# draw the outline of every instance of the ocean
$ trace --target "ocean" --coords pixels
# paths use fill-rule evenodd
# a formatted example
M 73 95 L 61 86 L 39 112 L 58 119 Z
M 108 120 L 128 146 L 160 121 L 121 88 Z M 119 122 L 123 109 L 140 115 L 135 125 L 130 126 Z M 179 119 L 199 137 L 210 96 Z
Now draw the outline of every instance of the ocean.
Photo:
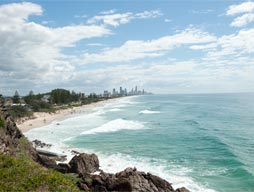
M 254 192 L 254 93 L 249 93 L 241 94 L 218 94 L 160 95 L 135 96 L 122 98 L 115 102 L 90 110 L 85 110 L 66 119 L 43 127 L 31 130 L 25 134 L 30 140 L 38 139 L 44 142 L 53 144 L 52 150 L 62 153 L 70 153 L 71 149 L 91 153 L 96 153 L 99 157 L 101 168 L 107 172 L 118 172 L 127 167 L 135 167 L 139 170 L 153 173 L 171 182 L 175 188 L 183 186 L 194 192 Z

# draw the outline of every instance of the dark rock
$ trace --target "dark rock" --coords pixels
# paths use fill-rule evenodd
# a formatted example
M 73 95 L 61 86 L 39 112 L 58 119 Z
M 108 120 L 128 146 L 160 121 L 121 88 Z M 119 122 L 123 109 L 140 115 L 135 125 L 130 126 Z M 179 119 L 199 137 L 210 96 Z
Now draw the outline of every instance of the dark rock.
M 33 143 L 35 148 L 40 147 L 41 148 L 48 147 L 48 148 L 52 146 L 52 144 L 47 144 L 39 140 L 36 139 L 31 142 Z
M 174 190 L 171 185 L 170 183 L 169 183 L 165 180 L 149 173 L 147 175 L 146 173 L 137 171 L 136 168 L 127 168 L 125 170 L 115 174 L 108 174 L 103 172 L 102 171 L 100 175 L 97 175 L 92 177 L 93 181 L 93 187 L 96 186 L 105 186 L 105 187 L 108 191 L 127 192 L 133 192 L 131 191 L 138 192 L 174 192 Z
M 104 185 L 105 183 L 103 179 L 100 175 L 93 175 L 92 178 L 92 185 Z
M 80 152 L 73 150 L 70 152 L 74 155 L 77 155 L 82 154 Z
M 52 159 L 48 157 L 43 155 L 39 155 L 38 161 L 40 161 L 38 162 L 48 168 L 57 169 L 58 167 L 55 160 Z
M 128 192 L 131 192 L 132 191 L 132 187 L 129 181 L 125 178 L 118 178 L 120 179 L 115 179 L 110 181 L 112 182 L 108 183 L 108 189 L 111 191 Z
M 166 189 L 167 189 L 166 191 L 173 191 L 173 188 L 170 183 L 169 183 L 165 180 L 157 176 L 153 175 L 149 173 L 148 174 L 144 176 L 147 180 L 154 184 L 158 190 L 159 191 L 164 191 Z
M 176 191 L 174 192 L 191 192 L 189 190 L 184 187 L 176 189 Z
M 69 173 L 71 169 L 71 166 L 69 164 L 63 163 L 59 163 L 57 164 L 60 171 L 60 172 L 65 173 Z
M 94 186 L 90 188 L 90 192 L 108 192 L 108 191 L 105 186 L 97 185 L 95 186 Z
M 94 172 L 99 170 L 99 162 L 98 157 L 94 154 L 88 154 L 82 153 L 82 154 L 74 156 L 69 163 L 71 167 L 71 172 L 77 173 L 83 175 L 88 175 Z
M 88 186 L 84 183 L 82 182 L 78 182 L 78 186 L 80 189 L 85 191 L 88 192 L 90 191 Z

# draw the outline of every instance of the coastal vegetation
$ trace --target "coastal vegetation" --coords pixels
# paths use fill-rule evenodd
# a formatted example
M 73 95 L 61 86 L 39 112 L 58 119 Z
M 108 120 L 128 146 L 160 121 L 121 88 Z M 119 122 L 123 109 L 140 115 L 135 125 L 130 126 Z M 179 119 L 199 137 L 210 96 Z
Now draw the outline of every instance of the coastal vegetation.
M 84 105 L 103 100 L 108 98 L 101 96 L 99 96 L 93 93 L 87 96 L 83 93 L 79 92 L 80 93 L 63 89 L 55 89 L 50 92 L 46 93 L 33 94 L 35 93 L 31 90 L 27 96 L 21 97 L 16 90 L 13 97 L 4 99 L 4 102 L 9 114 L 16 120 L 20 118 L 27 117 L 32 117 L 34 112 L 42 112 L 53 113 L 57 111 L 57 110 L 69 108 Z
M 63 174 L 57 171 L 50 169 L 46 168 L 34 160 L 39 157 L 36 152 L 32 146 L 29 142 L 23 135 L 16 126 L 11 115 L 8 112 L 5 107 L 0 104 L 0 171 L 0 191 L 76 191 L 80 191 L 76 184 L 80 180 L 71 175 L 67 174 Z M 1 97 L 0 100 L 1 103 Z
M 66 174 L 62 174 L 56 171 L 48 169 L 39 164 L 34 162 L 29 156 L 25 155 L 17 154 L 16 156 L 12 156 L 0 154 L 0 191 L 80 191 L 76 185 L 77 179 L 71 176 Z

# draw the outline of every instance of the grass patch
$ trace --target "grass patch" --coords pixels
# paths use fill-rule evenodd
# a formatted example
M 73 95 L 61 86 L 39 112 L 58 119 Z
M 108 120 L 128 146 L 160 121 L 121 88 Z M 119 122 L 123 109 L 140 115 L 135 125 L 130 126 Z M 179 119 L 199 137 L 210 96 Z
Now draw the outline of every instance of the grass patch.
M 4 118 L 3 120 L 0 116 L 0 127 L 4 128 L 5 127 L 5 123 Z
M 58 172 L 53 170 L 47 169 L 31 160 L 31 159 L 24 154 L 15 156 L 17 157 L 4 155 L 0 154 L 0 191 L 74 191 L 72 192 L 80 191 L 76 185 L 76 183 L 78 180 L 70 175 L 62 174 Z

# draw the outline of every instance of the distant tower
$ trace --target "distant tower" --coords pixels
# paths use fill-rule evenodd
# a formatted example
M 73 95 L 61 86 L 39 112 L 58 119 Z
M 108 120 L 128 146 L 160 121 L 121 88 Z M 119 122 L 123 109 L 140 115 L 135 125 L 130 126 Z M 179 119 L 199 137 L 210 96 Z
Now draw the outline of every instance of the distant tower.
M 136 85 L 135 87 L 135 94 L 139 93 L 138 92 L 138 89 Z
M 121 86 L 120 89 L 120 95 L 123 95 L 123 90 Z
M 116 95 L 116 89 L 114 87 L 112 93 L 114 95 Z

